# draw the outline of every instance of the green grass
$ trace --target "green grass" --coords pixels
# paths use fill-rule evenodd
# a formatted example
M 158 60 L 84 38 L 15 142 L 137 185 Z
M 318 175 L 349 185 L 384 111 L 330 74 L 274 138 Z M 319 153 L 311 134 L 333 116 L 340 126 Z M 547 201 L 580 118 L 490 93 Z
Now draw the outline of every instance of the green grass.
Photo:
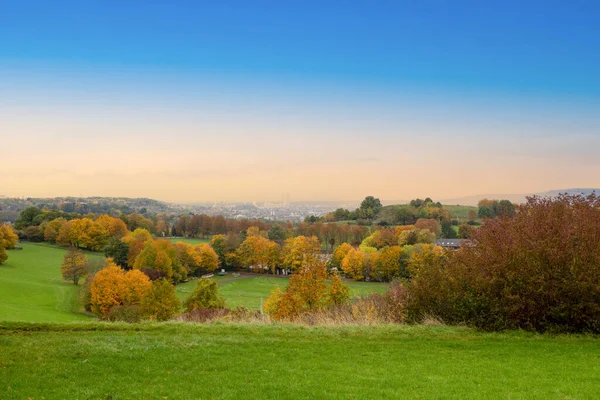
M 210 239 L 194 238 L 189 238 L 175 237 L 173 238 L 169 238 L 170 241 L 174 243 L 181 242 L 188 243 L 192 245 L 194 245 L 202 243 L 210 243 Z
M 78 287 L 62 279 L 60 272 L 60 268 L 65 250 L 57 247 L 44 244 L 23 243 L 18 245 L 24 250 L 9 250 L 9 258 L 4 264 L 0 265 L 0 320 L 9 321 L 54 322 L 62 322 L 91 319 L 79 311 L 78 294 Z M 89 258 L 105 258 L 101 253 L 88 253 Z
M 465 328 L 410 326 L 346 327 L 304 327 L 284 325 L 174 324 L 113 325 L 94 323 L 35 325 L 0 324 L 0 399 L 283 399 L 587 399 L 597 399 L 600 383 L 600 342 L 599 338 L 576 336 L 544 336 L 517 332 L 498 334 L 479 333 Z
M 264 303 L 274 289 L 280 287 L 282 290 L 286 288 L 288 283 L 288 278 L 280 278 L 269 276 L 257 276 L 247 277 L 243 276 L 237 279 L 233 278 L 231 273 L 224 277 L 215 276 L 219 283 L 219 294 L 224 297 L 227 307 L 234 308 L 239 306 L 251 309 L 260 309 L 262 301 Z M 352 296 L 360 296 L 375 292 L 384 292 L 388 286 L 387 284 L 371 282 L 346 282 L 350 288 Z M 193 280 L 176 286 L 177 295 L 183 300 L 189 296 L 195 288 L 196 282 Z

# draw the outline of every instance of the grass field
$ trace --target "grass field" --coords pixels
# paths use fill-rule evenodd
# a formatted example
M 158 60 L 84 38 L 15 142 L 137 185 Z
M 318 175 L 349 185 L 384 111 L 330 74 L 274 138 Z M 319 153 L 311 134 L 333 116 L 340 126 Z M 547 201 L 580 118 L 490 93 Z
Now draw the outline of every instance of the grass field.
M 596 399 L 600 385 L 600 340 L 591 337 L 569 336 L 543 336 L 517 332 L 500 334 L 479 333 L 468 329 L 428 326 L 328 327 L 303 327 L 283 325 L 175 324 L 112 325 L 95 323 L 32 325 L 0 323 L 0 399 L 283 399 L 406 399 Z
M 8 321 L 61 322 L 90 319 L 91 318 L 79 312 L 78 297 L 78 288 L 72 283 L 64 281 L 60 274 L 60 268 L 65 250 L 45 244 L 21 243 L 22 250 L 10 250 L 8 260 L 0 266 L 0 320 Z M 99 253 L 88 253 L 88 258 L 104 259 L 103 255 Z
M 288 283 L 288 279 L 269 276 L 255 276 L 247 277 L 244 275 L 237 279 L 233 278 L 231 274 L 224 277 L 215 276 L 219 283 L 219 293 L 225 298 L 227 307 L 232 308 L 240 306 L 252 309 L 260 309 L 261 303 L 265 301 L 276 287 L 280 287 L 283 291 Z M 371 282 L 346 282 L 350 288 L 352 296 L 358 296 L 376 292 L 384 292 L 388 286 L 387 284 Z M 178 295 L 182 300 L 189 296 L 195 287 L 197 281 L 193 280 L 176 286 L 176 290 Z
M 210 239 L 192 238 L 172 237 L 173 238 L 168 238 L 172 243 L 181 242 L 188 243 L 194 245 L 202 243 L 210 243 Z

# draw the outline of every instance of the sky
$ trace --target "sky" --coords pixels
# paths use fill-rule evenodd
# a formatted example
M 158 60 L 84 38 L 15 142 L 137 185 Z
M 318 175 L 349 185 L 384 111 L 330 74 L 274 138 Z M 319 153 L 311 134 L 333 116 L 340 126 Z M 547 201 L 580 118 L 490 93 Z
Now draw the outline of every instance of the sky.
M 573 187 L 600 187 L 600 2 L 594 1 L 259 1 L 22 1 L 4 2 L 0 16 L 0 195 L 21 197 L 88 196 L 147 197 L 176 202 L 281 200 L 282 193 L 289 193 L 292 201 L 323 200 L 358 200 L 370 194 L 383 199 L 448 198 L 487 193 L 527 193 Z

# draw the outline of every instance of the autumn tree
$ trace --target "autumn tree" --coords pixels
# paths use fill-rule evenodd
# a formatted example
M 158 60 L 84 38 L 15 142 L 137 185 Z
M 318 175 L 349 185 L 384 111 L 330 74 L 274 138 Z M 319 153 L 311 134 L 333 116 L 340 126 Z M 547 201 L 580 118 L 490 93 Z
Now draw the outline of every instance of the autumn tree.
M 145 229 L 139 228 L 131 232 L 121 239 L 125 243 L 129 246 L 127 258 L 127 264 L 130 268 L 134 268 L 135 261 L 140 252 L 144 249 L 145 243 L 151 241 L 152 239 L 150 232 Z
M 136 258 L 134 263 L 133 268 L 143 270 L 152 270 L 158 273 L 160 277 L 163 277 L 170 281 L 179 282 L 187 277 L 187 271 L 181 265 L 177 256 L 177 252 L 171 241 L 162 239 L 163 240 L 151 240 L 146 242 L 143 249 Z
M 163 237 L 167 236 L 169 232 L 167 223 L 162 219 L 159 219 L 156 224 L 156 231 L 157 235 L 163 236 Z
M 364 279 L 364 268 L 366 259 L 366 255 L 363 251 L 352 248 L 346 255 L 342 260 L 341 265 L 342 269 L 346 275 L 350 277 L 355 280 L 360 280 Z
M 283 265 L 293 271 L 299 269 L 303 264 L 309 260 L 312 260 L 318 257 L 321 253 L 321 246 L 320 242 L 316 236 L 306 237 L 308 236 L 299 236 L 286 240 L 282 251 L 283 255 Z
M 65 280 L 72 280 L 75 285 L 77 285 L 80 278 L 88 274 L 90 269 L 88 263 L 86 255 L 81 250 L 74 248 L 70 248 L 64 256 L 63 261 L 61 267 L 61 274 Z
M 97 219 L 95 222 L 104 228 L 110 237 L 114 237 L 121 238 L 125 236 L 129 232 L 127 226 L 121 219 L 112 217 L 106 214 L 104 214 Z
M 60 230 L 67 221 L 63 218 L 58 218 L 53 220 L 52 220 L 47 223 L 44 228 L 44 241 L 51 243 L 56 243 L 59 235 Z
M 225 302 L 223 298 L 218 295 L 218 283 L 211 279 L 201 278 L 198 279 L 193 293 L 185 300 L 184 306 L 188 313 L 195 309 L 208 308 L 224 308 Z
M 341 245 L 336 248 L 332 255 L 330 263 L 331 267 L 339 269 L 341 269 L 341 265 L 342 261 L 349 251 L 353 249 L 353 248 L 350 244 L 346 243 L 342 243 Z
M 347 302 L 350 296 L 350 291 L 349 287 L 342 282 L 341 277 L 337 271 L 330 276 L 330 286 L 328 296 L 328 302 L 332 305 L 338 306 L 343 304 Z
M 143 316 L 151 320 L 164 321 L 168 320 L 180 313 L 181 307 L 181 302 L 175 292 L 175 288 L 167 279 L 162 279 L 152 282 L 151 287 L 147 294 L 143 297 L 141 304 L 140 309 Z
M 0 247 L 3 247 L 5 249 L 14 249 L 18 240 L 18 236 L 10 225 L 6 224 L 0 224 Z
M 394 277 L 399 277 L 403 275 L 401 259 L 402 259 L 402 248 L 399 246 L 384 247 L 379 253 L 375 265 L 375 273 L 373 274 L 378 281 L 391 281 Z
M 90 286 L 90 295 L 91 311 L 104 320 L 107 316 L 112 308 L 118 306 L 140 306 L 149 293 L 150 287 L 150 281 L 147 276 L 139 271 L 129 271 L 126 273 L 113 262 L 112 259 L 107 259 L 107 266 L 95 274 Z
M 237 251 L 240 262 L 245 265 L 251 267 L 256 267 L 255 271 L 261 273 L 268 271 L 274 272 L 279 262 L 279 246 L 275 243 L 261 236 L 249 236 L 240 246 Z

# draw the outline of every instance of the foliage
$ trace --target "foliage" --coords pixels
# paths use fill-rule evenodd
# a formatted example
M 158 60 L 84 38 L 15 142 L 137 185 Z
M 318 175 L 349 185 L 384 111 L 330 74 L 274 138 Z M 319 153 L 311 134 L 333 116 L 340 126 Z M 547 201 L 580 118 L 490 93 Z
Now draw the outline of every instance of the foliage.
M 349 250 L 345 257 L 343 259 L 341 263 L 342 269 L 346 275 L 355 280 L 360 280 L 364 279 L 364 270 L 366 259 L 366 255 L 363 250 L 359 250 L 352 248 L 354 249 Z
M 466 323 L 485 329 L 522 329 L 539 331 L 600 332 L 600 252 L 597 245 L 600 241 L 600 199 L 593 195 L 588 197 L 562 195 L 553 199 L 532 197 L 526 204 L 519 206 L 514 214 L 491 219 L 474 233 L 472 246 L 464 246 L 446 258 L 424 260 L 415 268 L 412 281 L 408 287 L 410 294 L 410 310 L 413 315 L 426 313 L 435 315 L 450 323 Z
M 306 236 L 299 236 L 286 240 L 282 251 L 283 255 L 283 266 L 290 269 L 293 271 L 300 269 L 307 261 L 316 258 L 321 252 L 321 247 L 319 239 L 315 236 L 308 237 Z
M 276 243 L 264 237 L 256 235 L 252 235 L 247 237 L 237 250 L 237 254 L 241 263 L 248 267 L 252 267 L 253 271 L 260 273 L 271 271 L 273 272 L 279 263 L 280 255 L 280 248 Z
M 61 267 L 61 274 L 65 280 L 72 280 L 75 285 L 77 285 L 80 278 L 87 275 L 90 269 L 88 263 L 86 255 L 80 250 L 75 248 L 70 248 L 68 252 L 65 255 Z
M 115 263 L 119 266 L 123 268 L 127 269 L 128 267 L 127 261 L 129 253 L 129 245 L 118 237 L 114 236 L 109 239 L 107 244 L 104 249 L 104 253 L 106 257 L 112 258 Z
M 347 286 L 343 284 L 340 276 L 338 272 L 334 272 L 330 277 L 330 285 L 328 297 L 328 302 L 332 305 L 339 306 L 347 302 L 350 296 L 350 290 Z
M 149 293 L 151 285 L 150 281 L 144 274 L 139 271 L 133 270 L 126 273 L 109 259 L 106 267 L 100 271 L 96 273 L 90 286 L 91 300 L 91 311 L 101 318 L 107 318 L 110 309 L 116 306 L 127 305 L 132 305 L 139 306 L 145 299 Z
M 181 307 L 181 302 L 175 293 L 175 288 L 170 282 L 165 279 L 161 279 L 152 282 L 151 288 L 142 300 L 140 307 L 141 314 L 147 319 L 159 321 L 165 321 L 170 319 L 179 314 Z
M 10 225 L 6 224 L 0 224 L 0 247 L 7 249 L 14 249 L 18 240 L 18 236 Z
M 196 286 L 193 293 L 188 297 L 184 303 L 185 310 L 186 309 L 188 313 L 195 309 L 218 308 L 223 308 L 225 304 L 224 299 L 218 295 L 218 286 L 217 282 L 211 279 L 201 278 L 196 281 Z
M 349 244 L 344 242 L 336 248 L 332 255 L 330 263 L 331 267 L 341 269 L 341 265 L 342 261 L 349 251 L 353 249 L 353 247 Z

